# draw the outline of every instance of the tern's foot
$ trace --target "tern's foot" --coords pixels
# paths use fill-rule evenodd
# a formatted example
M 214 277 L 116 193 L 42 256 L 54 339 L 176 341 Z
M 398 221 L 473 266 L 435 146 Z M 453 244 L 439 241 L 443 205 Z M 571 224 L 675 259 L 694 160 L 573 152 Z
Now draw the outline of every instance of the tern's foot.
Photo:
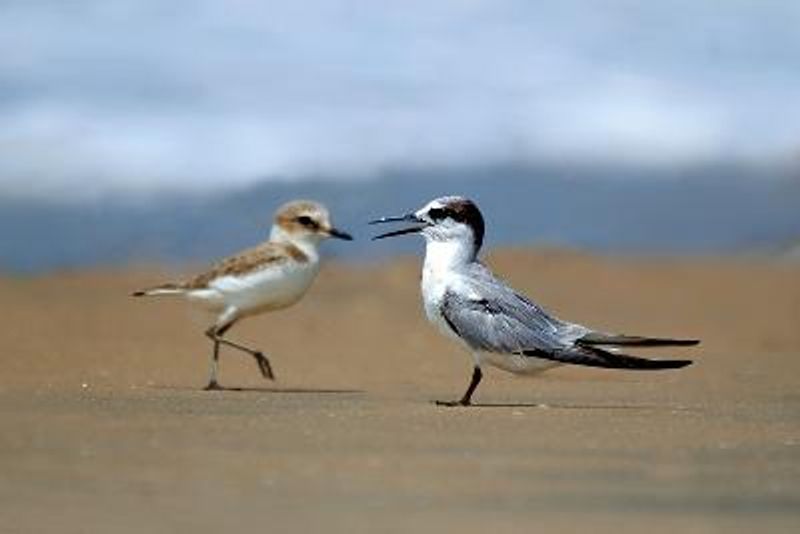
M 223 389 L 219 384 L 218 382 L 214 381 L 210 381 L 203 389 L 206 391 L 223 390 Z
M 471 402 L 468 400 L 462 399 L 455 401 L 444 401 L 438 400 L 434 401 L 435 405 L 439 406 L 454 407 L 466 407 L 471 405 Z

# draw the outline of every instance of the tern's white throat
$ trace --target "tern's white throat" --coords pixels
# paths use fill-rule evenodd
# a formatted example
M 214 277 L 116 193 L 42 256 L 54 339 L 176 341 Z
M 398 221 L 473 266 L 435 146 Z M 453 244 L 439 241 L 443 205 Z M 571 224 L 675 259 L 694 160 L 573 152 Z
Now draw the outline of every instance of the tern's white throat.
M 466 226 L 462 228 L 466 231 L 459 235 L 452 235 L 445 238 L 435 233 L 435 228 L 428 228 L 422 232 L 426 241 L 425 268 L 436 271 L 446 271 L 458 268 L 476 261 L 478 252 L 474 239 Z
M 418 219 L 428 224 L 420 231 L 426 240 L 425 268 L 430 270 L 441 271 L 456 269 L 476 261 L 483 240 L 484 228 L 483 218 L 475 205 L 470 201 L 457 197 L 445 197 L 431 202 L 413 215 Z

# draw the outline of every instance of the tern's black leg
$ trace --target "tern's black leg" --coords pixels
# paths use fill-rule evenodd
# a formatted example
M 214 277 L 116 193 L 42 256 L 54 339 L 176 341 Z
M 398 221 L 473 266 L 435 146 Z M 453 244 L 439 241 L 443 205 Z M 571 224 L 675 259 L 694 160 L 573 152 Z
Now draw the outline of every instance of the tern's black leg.
M 275 379 L 270 362 L 263 353 L 259 351 L 229 340 L 223 337 L 224 333 L 232 326 L 232 323 L 219 328 L 211 327 L 206 331 L 206 335 L 212 339 L 216 344 L 223 344 L 244 352 L 253 356 L 263 376 L 271 381 Z
M 447 406 L 469 406 L 471 403 L 471 398 L 475 390 L 482 379 L 482 372 L 480 367 L 476 365 L 473 370 L 471 381 L 463 397 L 457 401 L 436 401 L 436 405 Z

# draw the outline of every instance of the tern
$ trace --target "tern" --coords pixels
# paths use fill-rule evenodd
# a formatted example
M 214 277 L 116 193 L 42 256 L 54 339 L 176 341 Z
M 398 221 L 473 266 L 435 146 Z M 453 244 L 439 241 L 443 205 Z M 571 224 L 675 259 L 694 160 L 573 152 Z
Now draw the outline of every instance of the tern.
M 681 368 L 691 364 L 691 360 L 655 360 L 619 353 L 617 347 L 687 346 L 698 345 L 699 340 L 646 337 L 602 332 L 557 318 L 495 276 L 478 258 L 483 241 L 485 228 L 483 216 L 474 202 L 459 196 L 447 196 L 432 200 L 418 211 L 401 216 L 385 217 L 369 222 L 375 224 L 406 222 L 413 226 L 375 236 L 379 239 L 408 234 L 420 234 L 425 238 L 426 248 L 421 284 L 424 307 L 427 318 L 446 335 L 459 341 L 472 355 L 474 368 L 468 388 L 459 401 L 436 401 L 442 406 L 468 406 L 477 387 L 483 378 L 482 365 L 487 364 L 515 374 L 534 374 L 562 364 L 570 364 L 606 368 L 636 370 L 660 370 Z

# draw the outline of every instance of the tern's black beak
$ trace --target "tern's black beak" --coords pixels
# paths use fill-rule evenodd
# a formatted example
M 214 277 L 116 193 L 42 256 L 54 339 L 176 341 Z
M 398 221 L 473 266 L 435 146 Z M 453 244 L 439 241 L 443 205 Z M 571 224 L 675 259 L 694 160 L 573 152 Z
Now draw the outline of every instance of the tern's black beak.
M 328 231 L 328 235 L 334 238 L 350 241 L 354 239 L 350 234 L 335 228 L 330 228 Z
M 402 216 L 384 217 L 369 222 L 369 224 L 380 224 L 394 222 L 409 222 L 421 224 L 422 225 L 393 231 L 378 235 L 373 237 L 372 240 L 377 240 L 390 237 L 414 233 L 418 233 L 427 226 L 426 222 L 418 218 L 415 214 L 411 213 Z

